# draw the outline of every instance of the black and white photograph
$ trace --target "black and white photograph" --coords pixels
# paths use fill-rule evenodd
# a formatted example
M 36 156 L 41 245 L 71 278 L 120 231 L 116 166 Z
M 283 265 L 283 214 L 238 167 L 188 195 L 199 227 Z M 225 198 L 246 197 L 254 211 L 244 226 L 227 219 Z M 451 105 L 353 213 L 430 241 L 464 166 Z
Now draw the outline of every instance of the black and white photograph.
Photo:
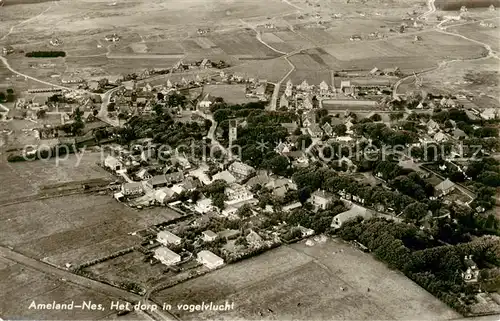
M 86 320 L 160 321 L 265 320 L 288 321 L 500 321 L 500 0 L 0 0 L 0 321 L 75 321 Z

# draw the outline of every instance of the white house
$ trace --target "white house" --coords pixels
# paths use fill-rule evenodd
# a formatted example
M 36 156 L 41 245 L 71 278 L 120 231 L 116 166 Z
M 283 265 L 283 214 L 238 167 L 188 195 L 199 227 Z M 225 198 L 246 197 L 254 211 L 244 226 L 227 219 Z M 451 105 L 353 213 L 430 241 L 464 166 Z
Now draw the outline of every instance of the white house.
M 154 258 L 158 259 L 161 263 L 168 266 L 173 265 L 180 262 L 181 260 L 181 256 L 176 253 L 165 247 L 160 247 L 154 250 Z
M 213 181 L 218 180 L 223 180 L 227 182 L 229 184 L 236 182 L 236 178 L 228 171 L 222 171 L 213 176 Z
M 354 204 L 352 204 L 350 209 L 335 216 L 332 221 L 331 227 L 338 229 L 339 228 L 347 221 L 355 218 L 359 216 L 360 216 L 366 219 L 372 217 L 373 213 L 369 210 L 361 206 Z
M 317 208 L 322 209 L 326 209 L 327 205 L 331 202 L 334 196 L 330 193 L 326 192 L 323 190 L 317 190 L 311 194 L 311 197 L 309 201 Z
M 205 242 L 211 242 L 217 239 L 218 236 L 219 235 L 214 232 L 210 230 L 207 230 L 202 232 L 202 237 Z
M 206 94 L 204 98 L 200 101 L 199 106 L 201 108 L 210 108 L 210 107 L 215 101 L 215 97 L 211 96 L 210 94 Z
M 118 171 L 122 170 L 122 164 L 119 160 L 112 156 L 107 156 L 104 161 L 104 166 L 108 168 L 113 171 Z
M 157 241 L 164 245 L 168 245 L 171 244 L 176 245 L 180 245 L 182 241 L 183 240 L 179 237 L 168 231 L 162 231 L 157 234 Z
M 243 178 L 248 176 L 255 172 L 255 170 L 253 167 L 248 165 L 237 161 L 232 163 L 229 167 L 229 171 L 235 175 Z
M 202 264 L 211 269 L 215 269 L 223 265 L 224 264 L 224 260 L 218 256 L 211 252 L 206 250 L 202 250 L 204 251 L 199 252 L 197 256 L 197 260 Z
M 195 211 L 201 214 L 205 214 L 213 210 L 212 200 L 209 198 L 205 198 L 197 201 L 194 207 Z
M 122 184 L 121 189 L 122 194 L 125 196 L 130 196 L 139 195 L 143 193 L 143 188 L 142 183 L 138 182 L 129 182 L 131 183 L 126 183 Z
M 227 196 L 227 200 L 225 201 L 226 205 L 233 205 L 242 202 L 246 202 L 254 199 L 254 197 L 252 193 L 242 185 L 235 183 L 234 183 L 225 189 L 225 195 Z

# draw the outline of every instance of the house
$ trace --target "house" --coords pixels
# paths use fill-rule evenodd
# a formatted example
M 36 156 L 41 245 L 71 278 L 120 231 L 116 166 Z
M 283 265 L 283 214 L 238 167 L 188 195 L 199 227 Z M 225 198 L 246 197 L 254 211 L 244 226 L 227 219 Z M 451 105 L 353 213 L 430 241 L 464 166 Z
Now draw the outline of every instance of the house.
M 299 127 L 297 123 L 296 122 L 293 122 L 289 123 L 282 123 L 280 124 L 281 126 L 286 128 L 288 133 L 291 134 L 293 134 L 298 127 Z
M 448 140 L 447 136 L 442 132 L 439 132 L 435 134 L 433 138 L 436 142 L 443 142 Z
M 7 55 L 12 53 L 14 52 L 14 48 L 12 46 L 8 45 L 4 47 L 3 46 L 2 51 L 3 55 Z
M 384 75 L 391 76 L 397 76 L 401 74 L 400 68 L 398 67 L 395 67 L 391 68 L 387 68 L 383 69 L 383 71 Z
M 223 259 L 211 252 L 206 250 L 202 250 L 204 251 L 200 251 L 197 255 L 197 258 L 198 262 L 204 265 L 210 269 L 215 269 L 223 265 L 224 263 Z
M 148 170 L 143 168 L 144 169 L 140 169 L 136 174 L 136 177 L 141 180 L 148 180 L 152 178 L 153 176 L 150 174 L 149 174 Z
M 118 171 L 122 170 L 123 166 L 121 162 L 119 160 L 112 156 L 107 156 L 104 161 L 104 166 L 115 172 Z
M 279 109 L 288 109 L 290 104 L 289 103 L 288 99 L 285 92 L 284 92 L 280 98 L 279 103 Z
M 154 250 L 154 258 L 158 259 L 162 264 L 169 266 L 179 263 L 181 260 L 181 256 L 176 253 L 165 247 L 160 247 Z
M 316 123 L 316 115 L 315 111 L 311 111 L 304 113 L 302 117 L 302 123 L 303 127 L 308 127 L 312 124 Z
M 341 92 L 342 92 L 346 95 L 353 95 L 356 93 L 356 89 L 354 85 L 349 81 L 341 81 L 340 88 Z
M 358 41 L 362 40 L 362 37 L 360 35 L 354 34 L 356 35 L 352 35 L 350 38 L 350 41 Z
M 211 61 L 209 59 L 205 58 L 205 60 L 204 58 L 200 64 L 200 68 L 205 69 L 210 68 L 211 66 Z
M 202 237 L 205 242 L 211 242 L 217 239 L 218 236 L 219 235 L 214 232 L 210 230 L 207 230 L 202 232 Z
M 199 179 L 195 177 L 190 177 L 187 177 L 182 184 L 182 186 L 185 190 L 192 191 L 199 187 L 203 186 L 202 185 Z
M 316 138 L 321 137 L 323 133 L 323 131 L 321 127 L 318 124 L 314 123 L 310 125 L 309 125 L 307 129 L 308 132 L 311 137 Z
M 245 238 L 249 244 L 253 245 L 257 245 L 261 243 L 262 241 L 262 237 L 257 233 L 253 230 L 250 230 L 249 234 L 248 235 L 247 234 Z
M 431 119 L 431 120 L 428 121 L 426 125 L 428 130 L 428 133 L 431 134 L 436 133 L 439 129 L 439 124 L 435 121 Z
M 134 90 L 136 86 L 136 85 L 135 81 L 132 80 L 128 81 L 122 82 L 122 84 L 126 90 Z
M 271 181 L 271 178 L 266 174 L 259 174 L 251 178 L 247 181 L 245 185 L 249 188 L 251 188 L 258 185 L 263 186 L 264 186 Z
M 327 136 L 332 136 L 333 134 L 333 128 L 330 123 L 327 122 L 321 127 L 324 132 Z
M 313 192 L 309 201 L 317 208 L 320 209 L 326 209 L 328 204 L 333 200 L 334 196 L 333 194 L 326 192 L 323 190 L 318 190 L 314 192 Z
M 199 103 L 199 107 L 202 108 L 206 108 L 204 109 L 210 108 L 211 105 L 216 101 L 216 97 L 213 96 L 207 93 L 204 97 Z
M 229 167 L 229 171 L 233 174 L 238 177 L 244 178 L 254 173 L 255 169 L 252 167 L 248 165 L 238 161 L 234 161 Z
M 434 187 L 435 191 L 435 195 L 439 197 L 442 196 L 444 196 L 448 194 L 453 191 L 456 187 L 456 185 L 448 179 L 446 179 Z
M 332 222 L 331 227 L 337 229 L 341 227 L 346 221 L 353 219 L 359 216 L 364 218 L 365 219 L 371 218 L 373 216 L 373 212 L 361 206 L 355 204 L 351 204 L 351 208 L 348 210 L 344 212 L 337 214 L 332 220 Z
M 183 240 L 179 237 L 168 231 L 160 231 L 157 235 L 157 241 L 166 246 L 170 244 L 176 245 L 180 245 L 182 241 Z
M 328 95 L 329 91 L 329 87 L 327 83 L 324 81 L 322 81 L 319 86 L 320 91 L 320 95 L 324 96 Z
M 214 208 L 212 204 L 212 200 L 209 198 L 205 198 L 198 200 L 195 205 L 194 208 L 195 211 L 201 214 L 205 214 L 211 212 Z
M 153 177 L 146 182 L 146 186 L 153 189 L 169 186 L 169 182 L 166 178 L 165 175 L 158 175 Z
M 478 281 L 479 274 L 479 270 L 476 264 L 472 259 L 472 255 L 468 255 L 470 256 L 465 256 L 464 260 L 464 264 L 466 267 L 466 271 L 462 273 L 462 277 L 465 283 L 474 283 Z
M 488 120 L 495 119 L 499 117 L 498 109 L 496 108 L 486 108 L 480 115 L 482 119 Z
M 164 175 L 168 186 L 181 182 L 184 180 L 184 176 L 182 171 L 178 171 L 176 172 L 175 172 L 167 174 Z
M 297 202 L 283 206 L 282 211 L 284 212 L 288 212 L 298 208 L 302 207 L 302 203 L 298 202 Z
M 170 200 L 176 193 L 171 189 L 167 187 L 165 187 L 158 190 L 156 190 L 154 196 L 156 201 L 161 204 L 164 204 L 170 201 Z
M 297 190 L 297 186 L 291 179 L 285 178 L 278 178 L 270 181 L 264 186 L 267 188 L 273 190 L 281 187 L 285 187 L 289 190 Z
M 247 189 L 243 186 L 239 184 L 235 183 L 233 183 L 225 189 L 225 194 L 227 198 L 225 202 L 225 204 L 229 206 L 232 205 L 253 200 L 255 200 L 253 194 Z
M 454 129 L 452 133 L 454 138 L 458 140 L 466 139 L 468 137 L 466 133 L 462 130 L 457 128 L 455 129 Z
M 129 182 L 131 183 L 126 183 L 122 184 L 121 189 L 122 194 L 125 196 L 130 196 L 141 195 L 143 192 L 143 187 L 141 182 Z
M 311 236 L 313 235 L 315 231 L 312 229 L 304 227 L 299 225 L 298 227 L 299 229 L 302 233 L 302 237 L 306 237 Z
M 236 178 L 228 171 L 222 171 L 213 176 L 213 181 L 218 180 L 223 180 L 227 182 L 229 184 L 236 182 Z
M 260 98 L 261 99 L 265 99 L 266 97 L 265 93 L 266 91 L 266 84 L 260 84 L 256 89 L 256 96 Z

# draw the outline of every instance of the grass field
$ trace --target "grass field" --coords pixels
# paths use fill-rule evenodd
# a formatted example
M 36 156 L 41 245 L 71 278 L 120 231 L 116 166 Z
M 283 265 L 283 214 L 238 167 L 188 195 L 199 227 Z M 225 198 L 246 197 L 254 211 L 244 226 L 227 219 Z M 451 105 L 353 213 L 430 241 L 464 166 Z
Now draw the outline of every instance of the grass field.
M 332 240 L 309 248 L 303 243 L 285 246 L 165 290 L 155 295 L 154 299 L 158 302 L 197 304 L 203 302 L 234 302 L 235 309 L 227 312 L 177 313 L 180 317 L 187 320 L 206 319 L 239 320 L 245 319 L 344 320 L 371 320 L 376 319 L 419 320 L 445 320 L 458 317 L 456 313 L 401 274 L 390 270 L 383 264 L 375 260 L 368 254 L 363 253 L 340 241 Z M 345 287 L 344 292 L 339 287 Z
M 83 301 L 93 301 L 108 307 L 113 299 L 94 291 L 65 282 L 14 262 L 0 257 L 0 296 L 0 317 L 9 320 L 20 320 L 24 319 L 39 320 L 68 320 L 69 318 L 77 320 L 98 320 L 102 318 L 113 318 L 116 313 L 107 309 L 103 311 L 94 311 L 75 309 L 70 311 L 52 310 L 46 310 L 41 311 L 27 309 L 33 300 L 37 303 L 51 303 L 55 301 L 59 303 L 68 303 L 75 300 L 75 305 L 79 304 Z M 136 319 L 140 318 L 135 314 Z
M 117 202 L 109 196 L 77 195 L 68 196 L 24 203 L 2 207 L 2 212 L 0 228 L 0 243 L 13 247 L 18 251 L 28 256 L 40 259 L 44 258 L 48 261 L 57 265 L 62 266 L 66 263 L 78 264 L 108 255 L 119 250 L 136 244 L 138 239 L 127 234 L 134 231 L 178 217 L 176 213 L 166 209 L 134 211 Z
M 205 85 L 203 91 L 205 94 L 208 93 L 216 97 L 222 97 L 225 101 L 229 103 L 238 104 L 247 103 L 252 101 L 256 101 L 259 99 L 245 97 L 245 93 L 246 85 Z
M 498 28 L 492 28 L 480 26 L 479 22 L 474 24 L 464 25 L 456 27 L 452 27 L 448 28 L 448 31 L 458 33 L 467 37 L 487 44 L 491 46 L 492 50 L 496 51 L 500 50 L 500 36 Z M 500 18 L 490 21 L 486 21 L 486 23 L 491 23 L 498 27 L 500 22 Z
M 256 58 L 275 57 L 279 55 L 275 52 L 258 41 L 255 36 L 254 32 L 248 32 L 244 32 L 220 33 L 210 36 L 210 40 L 220 48 L 228 55 L 247 55 L 250 57 Z
M 271 82 L 277 82 L 283 78 L 291 69 L 291 66 L 282 58 L 276 58 L 274 59 L 258 61 L 250 61 L 238 66 L 232 67 L 227 70 L 227 72 L 232 73 L 236 73 L 244 75 L 250 78 L 262 79 L 266 79 Z

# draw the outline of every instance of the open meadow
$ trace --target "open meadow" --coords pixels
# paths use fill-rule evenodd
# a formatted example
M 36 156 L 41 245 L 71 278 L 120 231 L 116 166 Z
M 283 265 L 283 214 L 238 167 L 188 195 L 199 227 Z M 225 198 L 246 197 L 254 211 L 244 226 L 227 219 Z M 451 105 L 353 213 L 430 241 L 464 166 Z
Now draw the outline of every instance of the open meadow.
M 41 272 L 5 258 L 0 257 L 0 297 L 0 317 L 9 320 L 21 320 L 25 319 L 40 320 L 66 320 L 70 319 L 79 320 L 96 320 L 104 318 L 112 318 L 117 313 L 108 309 L 112 300 L 116 300 L 105 295 L 61 280 L 55 277 Z M 44 310 L 28 309 L 33 300 L 37 303 L 52 303 L 54 300 L 58 303 L 69 303 L 74 300 L 76 305 L 81 305 L 82 301 L 92 301 L 95 303 L 102 304 L 106 309 L 102 311 L 94 310 L 84 310 L 76 308 L 70 311 L 64 310 Z M 139 316 L 135 315 L 137 321 Z
M 223 312 L 177 312 L 180 317 L 187 320 L 208 319 L 231 320 L 272 319 L 357 320 L 371 320 L 375 316 L 379 319 L 406 320 L 449 320 L 460 316 L 437 299 L 401 274 L 388 268 L 382 263 L 377 261 L 369 254 L 364 253 L 338 240 L 329 240 L 325 243 L 318 243 L 311 247 L 302 242 L 272 250 L 256 257 L 223 268 L 214 272 L 161 291 L 154 296 L 155 302 L 198 304 L 211 301 L 215 303 L 234 302 L 234 310 Z

